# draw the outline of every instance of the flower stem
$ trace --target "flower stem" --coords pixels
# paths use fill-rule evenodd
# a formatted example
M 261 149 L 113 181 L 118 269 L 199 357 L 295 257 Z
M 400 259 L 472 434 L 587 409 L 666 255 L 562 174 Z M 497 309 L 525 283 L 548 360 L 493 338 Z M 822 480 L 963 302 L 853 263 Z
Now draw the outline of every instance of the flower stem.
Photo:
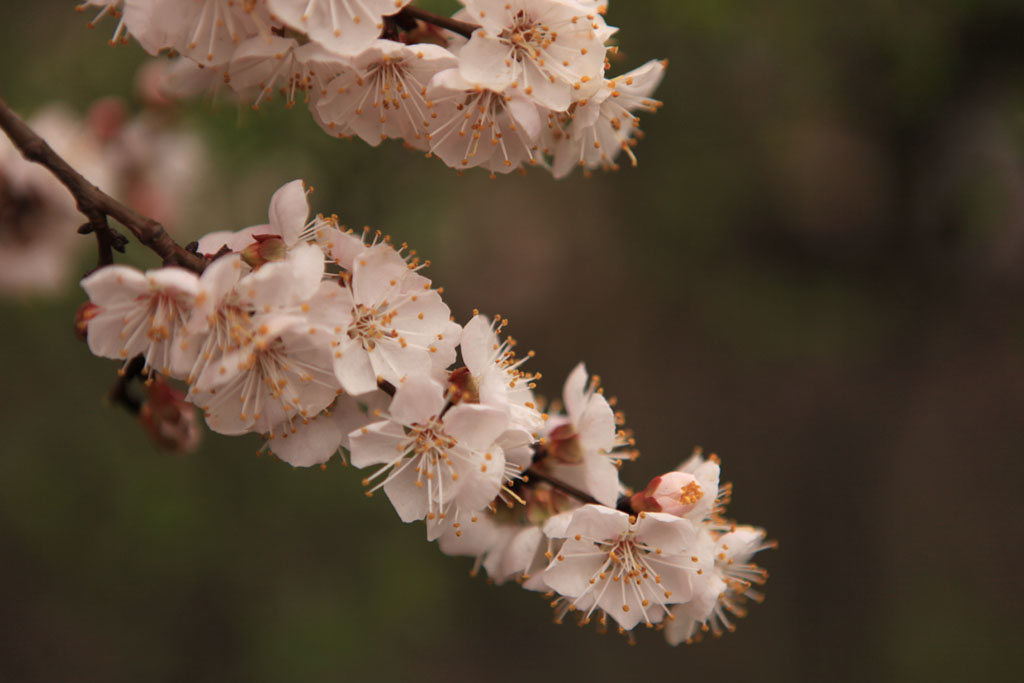
M 534 479 L 543 482 L 564 493 L 586 504 L 600 504 L 595 498 L 584 492 L 549 475 L 535 468 L 531 468 L 523 474 L 523 480 L 526 485 L 530 485 L 530 481 Z

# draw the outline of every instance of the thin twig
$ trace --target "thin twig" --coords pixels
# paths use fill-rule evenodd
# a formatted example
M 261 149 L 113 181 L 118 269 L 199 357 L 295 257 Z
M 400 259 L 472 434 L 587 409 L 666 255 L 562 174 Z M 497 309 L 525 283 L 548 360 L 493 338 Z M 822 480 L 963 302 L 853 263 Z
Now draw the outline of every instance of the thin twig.
M 100 251 L 99 260 L 102 266 L 113 259 L 109 249 L 123 250 L 123 243 L 108 225 L 108 218 L 113 218 L 122 224 L 143 244 L 159 255 L 165 265 L 178 265 L 201 273 L 208 262 L 202 257 L 189 252 L 175 242 L 158 222 L 142 216 L 93 185 L 74 169 L 8 107 L 0 97 L 0 126 L 26 159 L 46 167 L 71 192 L 79 209 L 89 220 L 87 232 L 96 232 Z
M 586 504 L 601 504 L 594 497 L 535 468 L 531 468 L 524 473 L 523 480 L 527 482 L 531 479 L 536 479 L 544 482 L 556 489 L 573 497 Z
M 433 13 L 413 6 L 407 6 L 393 16 L 397 18 L 411 17 L 442 28 L 446 29 L 463 36 L 469 38 L 475 30 L 481 28 L 479 25 L 465 22 Z

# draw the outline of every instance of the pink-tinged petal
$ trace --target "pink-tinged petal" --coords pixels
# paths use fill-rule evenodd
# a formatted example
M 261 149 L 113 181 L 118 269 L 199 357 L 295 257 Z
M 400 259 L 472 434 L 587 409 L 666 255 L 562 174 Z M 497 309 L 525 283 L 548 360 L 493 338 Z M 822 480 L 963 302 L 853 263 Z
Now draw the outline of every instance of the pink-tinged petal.
M 693 547 L 696 540 L 696 533 L 690 521 L 673 515 L 662 513 L 642 513 L 638 519 L 635 528 L 637 541 L 653 549 L 661 549 L 665 555 L 670 555 L 684 552 Z
M 594 451 L 610 451 L 615 445 L 616 424 L 613 411 L 605 398 L 601 394 L 593 393 L 587 402 L 582 414 L 577 416 L 576 425 L 581 444 L 585 450 Z
M 389 244 L 380 243 L 362 252 L 355 261 L 353 269 L 352 288 L 355 301 L 370 307 L 398 293 L 396 288 L 408 272 L 407 264 Z
M 451 91 L 468 90 L 474 87 L 472 83 L 464 79 L 460 74 L 458 68 L 453 68 L 440 71 L 433 76 L 428 86 L 428 95 L 434 95 L 434 89 L 442 89 Z
M 218 258 L 208 265 L 200 277 L 198 285 L 197 298 L 197 307 L 215 308 L 233 288 L 248 269 L 243 263 L 239 255 L 229 255 Z
M 569 538 L 558 553 L 543 572 L 543 580 L 550 588 L 563 595 L 573 598 L 579 597 L 593 588 L 590 579 L 597 576 L 608 559 L 607 553 L 598 551 L 589 541 L 579 541 Z
M 694 596 L 695 577 L 702 576 L 695 573 L 702 567 L 698 562 L 693 562 L 690 556 L 676 557 L 667 557 L 650 554 L 645 558 L 661 579 L 658 589 L 664 592 L 658 597 L 661 598 L 665 591 L 671 595 L 663 600 L 668 604 L 686 602 Z M 705 570 L 705 574 L 712 573 Z
M 356 396 L 377 390 L 377 380 L 368 355 L 358 342 L 352 342 L 342 349 L 340 357 L 336 354 L 334 360 L 334 372 L 341 386 L 346 393 Z
M 281 236 L 289 247 L 297 243 L 308 219 L 309 209 L 303 182 L 298 179 L 285 184 L 275 192 L 271 199 L 269 210 L 269 221 L 275 232 Z
M 407 523 L 422 519 L 428 514 L 428 500 L 424 488 L 416 487 L 417 474 L 412 466 L 407 466 L 394 476 L 384 485 L 383 489 L 402 521 Z
M 350 233 L 342 231 L 336 228 L 323 228 L 317 231 L 316 241 L 332 260 L 338 265 L 347 270 L 351 271 L 356 257 L 368 248 L 361 239 Z
M 498 437 L 497 442 L 505 452 L 507 462 L 514 464 L 522 471 L 528 469 L 532 463 L 533 453 L 533 445 L 536 441 L 532 434 L 520 428 L 514 426 L 506 430 Z
M 195 273 L 178 267 L 167 267 L 146 272 L 146 277 L 151 288 L 179 292 L 190 297 L 194 297 L 198 293 L 199 279 Z
M 579 534 L 590 539 L 605 540 L 613 540 L 628 532 L 630 526 L 629 517 L 626 513 L 601 505 L 588 504 L 575 511 L 567 531 L 569 537 Z
M 374 465 L 390 464 L 402 456 L 402 452 L 398 448 L 405 436 L 401 428 L 390 421 L 381 421 L 353 430 L 349 435 L 351 458 L 351 464 L 358 468 Z
M 655 605 L 644 608 L 636 592 L 624 587 L 621 581 L 611 585 L 599 602 L 601 608 L 624 629 L 631 630 L 642 622 L 649 621 L 654 624 L 660 622 L 664 614 L 661 608 Z
M 450 526 L 438 539 L 441 552 L 451 556 L 467 556 L 472 557 L 480 555 L 490 549 L 499 537 L 499 526 L 495 523 L 493 515 L 489 512 L 485 512 L 473 517 L 477 521 L 461 520 L 457 528 Z
M 411 425 L 415 423 L 425 424 L 432 417 L 438 416 L 446 403 L 443 386 L 423 374 L 409 377 L 397 387 L 389 409 L 392 419 L 404 425 Z
M 618 469 L 612 460 L 606 456 L 590 451 L 585 453 L 582 462 L 576 463 L 565 463 L 549 462 L 545 463 L 554 477 L 565 483 L 588 493 L 604 505 L 615 507 L 619 493 Z
M 459 75 L 470 83 L 500 92 L 513 82 L 513 69 L 506 61 L 506 51 L 502 44 L 488 37 L 480 31 L 476 31 L 459 53 Z
M 513 96 L 507 103 L 507 110 L 516 123 L 522 130 L 527 138 L 531 140 L 537 140 L 542 130 L 542 120 L 539 109 L 533 102 L 526 98 Z
M 584 363 L 579 363 L 570 373 L 563 387 L 562 397 L 570 420 L 577 425 L 585 407 L 585 391 L 587 383 L 587 373 Z
M 555 111 L 566 111 L 571 104 L 573 88 L 571 83 L 560 78 L 551 79 L 547 73 L 539 67 L 536 61 L 532 59 L 522 61 L 522 80 L 521 87 L 531 89 L 529 97 L 542 106 Z
M 207 234 L 199 240 L 197 249 L 198 253 L 209 256 L 217 255 L 225 245 L 231 252 L 240 252 L 254 241 L 254 235 L 268 235 L 277 234 L 270 225 L 255 225 L 236 231 L 219 231 Z
M 314 419 L 310 420 L 308 424 L 297 424 L 295 433 L 291 433 L 288 424 L 282 425 L 273 430 L 277 435 L 269 444 L 271 449 L 279 458 L 295 467 L 309 467 L 325 463 L 337 452 L 343 437 L 341 426 L 329 416 L 321 415 Z
M 116 265 L 111 265 L 99 269 L 82 280 L 81 285 L 93 303 L 101 307 L 114 302 L 131 300 L 136 296 L 147 291 L 148 287 L 145 275 L 136 269 L 128 266 Z
M 579 467 L 583 469 L 584 490 L 589 493 L 603 505 L 614 507 L 618 499 L 620 491 L 619 470 L 611 459 L 605 456 L 591 454 L 585 457 L 584 462 L 579 465 L 569 465 L 565 467 Z
M 566 538 L 568 529 L 575 511 L 574 510 L 557 514 L 546 520 L 542 528 L 544 535 L 549 538 L 556 539 Z
M 508 417 L 504 412 L 491 407 L 478 404 L 461 404 L 450 409 L 446 414 L 444 420 L 444 429 L 447 434 L 453 437 L 461 444 L 472 450 L 482 451 L 491 447 L 506 428 L 508 424 Z
M 119 313 L 104 314 L 101 312 L 89 321 L 87 331 L 87 341 L 91 353 L 96 356 L 106 358 L 127 360 L 120 352 L 124 345 L 121 335 L 123 327 L 123 316 Z
M 309 300 L 319 288 L 324 269 L 324 255 L 316 245 L 300 244 L 290 250 L 285 260 L 267 263 L 241 280 L 236 287 L 239 296 L 261 311 L 269 310 Z
M 486 451 L 483 457 L 474 459 L 473 464 L 468 467 L 457 465 L 455 470 L 459 472 L 458 489 L 452 498 L 462 513 L 481 511 L 494 501 L 500 490 L 504 477 L 504 453 L 496 445 Z
M 543 539 L 543 535 L 539 527 L 531 526 L 519 530 L 510 540 L 501 556 L 501 560 L 494 573 L 488 568 L 488 574 L 497 580 L 496 572 L 503 580 L 527 572 Z
M 476 315 L 464 326 L 461 337 L 461 350 L 463 362 L 474 376 L 480 376 L 492 364 L 491 360 L 495 352 L 495 346 L 499 343 L 488 319 L 482 315 Z
M 374 374 L 396 385 L 405 378 L 415 375 L 427 374 L 431 366 L 431 360 L 429 352 L 425 349 L 409 345 L 403 348 L 400 344 L 388 340 L 377 344 L 368 355 Z
M 664 75 L 667 64 L 664 60 L 655 59 L 648 62 L 641 66 L 611 80 L 617 90 L 639 97 L 649 97 L 659 85 Z

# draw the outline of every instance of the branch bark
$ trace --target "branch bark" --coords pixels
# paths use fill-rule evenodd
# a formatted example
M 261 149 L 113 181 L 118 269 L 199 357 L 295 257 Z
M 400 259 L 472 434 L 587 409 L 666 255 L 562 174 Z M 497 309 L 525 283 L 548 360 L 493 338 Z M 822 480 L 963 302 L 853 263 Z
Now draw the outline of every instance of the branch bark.
M 142 216 L 93 185 L 72 167 L 10 109 L 4 100 L 0 97 L 0 127 L 26 159 L 44 166 L 71 192 L 81 213 L 87 217 L 88 222 L 79 232 L 96 232 L 100 266 L 112 261 L 111 249 L 123 250 L 123 239 L 109 227 L 108 219 L 113 218 L 123 225 L 143 244 L 161 257 L 164 265 L 176 265 L 201 273 L 208 262 L 201 256 L 188 251 L 176 243 L 157 221 Z
M 463 36 L 469 38 L 474 31 L 481 27 L 478 25 L 439 15 L 410 5 L 405 7 L 394 16 L 397 18 L 407 17 L 419 20 L 446 29 Z

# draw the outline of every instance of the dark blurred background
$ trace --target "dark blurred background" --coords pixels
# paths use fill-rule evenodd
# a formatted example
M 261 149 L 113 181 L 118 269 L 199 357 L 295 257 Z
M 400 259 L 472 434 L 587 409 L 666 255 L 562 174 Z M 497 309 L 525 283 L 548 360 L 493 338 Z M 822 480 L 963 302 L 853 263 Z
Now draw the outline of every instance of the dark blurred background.
M 263 222 L 271 191 L 296 176 L 315 186 L 313 208 L 386 230 L 434 261 L 430 273 L 463 323 L 475 308 L 508 316 L 546 395 L 556 396 L 569 369 L 583 359 L 625 410 L 644 456 L 622 474 L 635 487 L 677 464 L 695 444 L 720 454 L 735 491 L 731 515 L 766 528 L 781 548 L 760 558 L 772 574 L 765 601 L 723 639 L 673 650 L 657 633 L 639 633 L 638 645 L 570 625 L 556 626 L 542 597 L 468 578 L 470 560 L 441 556 L 418 525 L 402 525 L 384 498 L 365 499 L 357 472 L 334 462 L 325 470 L 301 471 L 256 453 L 260 439 L 207 435 L 200 452 L 183 458 L 158 453 L 126 414 L 104 402 L 117 365 L 94 357 L 71 334 L 71 317 L 83 294 L 3 303 L 0 481 L 0 681 L 169 681 L 492 680 L 1022 681 L 1024 480 L 1024 6 L 1015 1 L 612 0 L 607 21 L 621 27 L 617 73 L 654 58 L 670 58 L 659 114 L 645 118 L 638 168 L 557 182 L 541 171 L 489 180 L 483 172 L 461 176 L 400 146 L 330 140 L 303 111 L 195 102 L 184 118 L 209 140 L 216 170 L 188 225 L 168 226 L 181 236 Z M 0 3 L 0 94 L 23 115 L 61 99 L 80 110 L 108 93 L 130 98 L 141 48 L 105 46 L 112 23 L 90 32 L 69 2 Z M 130 261 L 154 266 L 153 258 L 133 245 Z

